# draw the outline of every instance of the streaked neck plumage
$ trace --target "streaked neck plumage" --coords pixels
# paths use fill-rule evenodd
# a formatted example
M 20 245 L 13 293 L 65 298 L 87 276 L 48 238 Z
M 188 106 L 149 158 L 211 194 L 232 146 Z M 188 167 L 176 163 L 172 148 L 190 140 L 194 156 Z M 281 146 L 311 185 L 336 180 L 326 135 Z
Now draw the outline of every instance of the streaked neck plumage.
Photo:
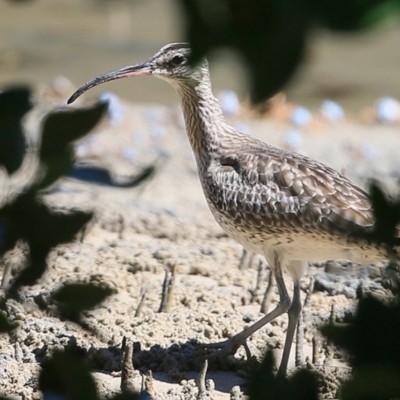
M 182 79 L 171 82 L 177 91 L 180 97 L 188 136 L 191 146 L 194 152 L 197 163 L 199 167 L 209 163 L 211 159 L 216 158 L 225 147 L 224 142 L 232 128 L 226 124 L 221 107 L 218 101 L 214 96 L 212 92 L 209 74 L 207 69 L 203 68 L 201 79 Z

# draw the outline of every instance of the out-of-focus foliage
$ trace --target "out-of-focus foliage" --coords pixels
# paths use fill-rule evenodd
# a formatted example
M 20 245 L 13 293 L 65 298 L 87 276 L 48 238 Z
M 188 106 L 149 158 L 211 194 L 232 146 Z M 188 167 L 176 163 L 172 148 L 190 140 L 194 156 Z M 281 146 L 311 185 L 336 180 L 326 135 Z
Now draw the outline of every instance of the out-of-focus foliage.
M 82 163 L 75 163 L 72 167 L 66 174 L 66 176 L 90 183 L 98 184 L 112 187 L 127 188 L 132 188 L 138 186 L 154 176 L 157 170 L 157 163 L 152 164 L 145 167 L 136 175 L 127 181 L 121 182 L 116 182 L 113 178 L 108 169 L 100 166 L 95 166 Z
M 70 168 L 74 160 L 72 142 L 83 136 L 93 128 L 102 117 L 107 108 L 107 104 L 98 104 L 90 108 L 78 110 L 64 109 L 49 114 L 44 120 L 40 146 L 38 152 L 39 166 L 33 177 L 21 187 L 13 187 L 12 175 L 20 169 L 26 155 L 25 138 L 21 126 L 21 119 L 31 107 L 29 101 L 31 93 L 28 88 L 8 89 L 0 93 L 0 143 L 8 146 L 6 151 L 0 151 L 0 162 L 10 175 L 9 181 L 4 183 L 3 187 L 9 187 L 3 194 L 2 205 L 0 209 L 0 256 L 15 247 L 18 241 L 26 243 L 29 249 L 29 255 L 24 267 L 18 273 L 10 287 L 4 288 L 6 296 L 17 296 L 19 288 L 23 285 L 32 285 L 43 275 L 47 266 L 47 258 L 50 251 L 59 244 L 70 242 L 92 217 L 92 212 L 77 210 L 67 212 L 57 212 L 48 207 L 42 199 L 41 191 L 56 181 Z M 66 288 L 59 290 L 60 300 L 57 304 L 61 306 L 61 313 L 65 316 L 70 316 L 78 321 L 80 312 L 86 307 L 92 308 L 110 294 L 111 290 L 103 287 L 99 288 L 92 284 L 85 286 L 87 296 L 78 309 L 76 305 L 76 298 L 72 293 L 66 294 Z M 0 330 L 4 332 L 13 329 L 16 325 L 8 321 L 5 314 L 0 314 Z M 4 301 L 2 307 L 6 310 Z
M 259 369 L 253 373 L 249 380 L 249 400 L 262 400 L 266 399 L 273 400 L 318 400 L 318 376 L 315 372 L 303 369 L 295 372 L 290 378 L 275 376 L 273 365 L 274 362 L 271 350 L 267 352 Z
M 93 108 L 81 109 L 65 109 L 52 113 L 46 117 L 43 125 L 41 145 L 39 153 L 39 157 L 42 169 L 44 173 L 40 176 L 34 187 L 36 191 L 52 184 L 69 170 L 74 160 L 74 152 L 72 142 L 80 138 L 89 132 L 97 123 L 106 110 L 108 103 L 100 103 Z
M 72 142 L 84 135 L 96 125 L 106 110 L 107 104 L 103 103 L 90 108 L 79 110 L 64 110 L 52 113 L 47 116 L 43 124 L 43 133 L 39 151 L 39 168 L 32 182 L 27 182 L 22 192 L 18 193 L 18 189 L 14 189 L 15 193 L 8 196 L 11 200 L 5 201 L 0 209 L 1 240 L 0 247 L 0 255 L 14 247 L 20 239 L 29 245 L 29 257 L 26 266 L 16 278 L 8 290 L 9 294 L 15 295 L 21 285 L 30 285 L 36 282 L 43 274 L 46 268 L 46 260 L 51 249 L 60 244 L 71 241 L 79 230 L 91 219 L 93 213 L 76 210 L 68 213 L 55 212 L 46 205 L 40 197 L 40 190 L 46 188 L 62 176 L 71 166 L 74 159 L 73 155 Z M 30 107 L 29 102 L 30 92 L 28 88 L 19 88 L 3 91 L 0 95 L 0 106 L 4 105 L 6 112 L 0 111 L 0 115 L 4 115 L 4 127 L 0 128 L 0 142 L 17 144 L 9 147 L 8 151 L 1 155 L 0 164 L 5 165 L 9 173 L 14 173 L 22 163 L 26 153 L 24 136 L 21 130 L 21 119 Z M 13 188 L 8 189 L 12 192 Z
M 17 328 L 18 324 L 10 321 L 7 317 L 7 300 L 9 296 L 17 297 L 19 289 L 23 286 L 35 284 L 47 269 L 47 258 L 51 250 L 60 244 L 72 241 L 80 230 L 89 222 L 93 215 L 91 211 L 73 210 L 66 212 L 57 212 L 50 208 L 43 199 L 43 193 L 61 177 L 71 171 L 74 163 L 74 155 L 73 142 L 86 134 L 97 124 L 107 109 L 107 104 L 101 103 L 87 109 L 72 109 L 64 108 L 48 114 L 43 121 L 41 139 L 38 151 L 38 169 L 22 187 L 12 187 L 12 175 L 22 167 L 27 152 L 25 136 L 22 127 L 22 118 L 31 107 L 30 101 L 31 93 L 29 88 L 17 88 L 0 92 L 0 164 L 9 174 L 9 182 L 3 182 L 3 186 L 9 188 L 2 195 L 0 211 L 0 257 L 13 248 L 21 241 L 27 245 L 29 252 L 27 261 L 14 279 L 10 287 L 3 288 L 6 296 L 0 304 L 0 333 L 9 332 Z M 67 348 L 63 351 L 57 351 L 44 361 L 39 378 L 39 387 L 45 398 L 61 398 L 93 400 L 100 400 L 93 377 L 82 353 L 75 347 Z M 47 309 L 49 304 L 55 305 L 60 316 L 85 326 L 82 316 L 82 312 L 93 308 L 113 293 L 112 289 L 104 284 L 78 282 L 65 284 L 51 295 L 48 302 L 42 303 L 42 308 Z M 137 186 L 155 173 L 155 166 L 149 166 L 124 186 L 128 187 Z M 114 397 L 115 400 L 137 399 L 138 395 L 134 394 L 121 394 Z M 106 184 L 117 186 L 110 179 Z
M 342 386 L 341 396 L 342 400 L 385 400 L 400 398 L 400 302 L 399 298 L 392 304 L 385 304 L 373 298 L 365 298 L 360 301 L 354 321 L 349 325 L 344 327 L 330 326 L 323 328 L 322 332 L 338 346 L 346 350 L 349 355 L 349 360 L 353 369 L 353 375 L 351 380 Z
M 16 292 L 21 285 L 32 285 L 42 276 L 46 268 L 46 260 L 49 253 L 53 248 L 60 244 L 72 241 L 77 233 L 89 222 L 93 214 L 90 212 L 76 211 L 66 214 L 55 212 L 50 209 L 32 192 L 28 192 L 20 195 L 11 203 L 6 205 L 0 211 L 0 219 L 6 226 L 5 242 L 11 245 L 22 239 L 30 248 L 28 265 L 23 269 L 10 288 L 11 293 Z
M 61 313 L 62 316 L 76 322 L 80 322 L 81 314 L 82 311 L 90 309 L 94 307 L 113 293 L 112 289 L 106 286 L 95 285 L 88 283 L 85 284 L 81 283 L 72 283 L 64 286 L 57 290 L 51 297 L 58 305 L 58 309 Z
M 266 99 L 282 88 L 294 74 L 305 54 L 308 36 L 316 27 L 345 32 L 365 30 L 390 16 L 400 13 L 400 0 L 177 0 L 182 9 L 187 38 L 193 49 L 193 63 L 219 47 L 230 47 L 242 55 L 250 71 L 252 98 L 257 102 Z M 0 236 L 1 252 L 11 249 L 21 237 L 29 244 L 30 260 L 27 267 L 16 279 L 11 291 L 16 293 L 20 285 L 34 283 L 44 272 L 47 254 L 56 245 L 70 240 L 90 217 L 90 213 L 74 212 L 67 215 L 52 213 L 38 196 L 38 191 L 47 187 L 70 169 L 73 160 L 71 142 L 86 133 L 102 115 L 105 105 L 98 105 L 91 109 L 75 111 L 65 111 L 49 116 L 44 125 L 42 146 L 40 150 L 41 173 L 29 190 L 18 195 L 0 209 Z M 352 379 L 343 387 L 341 398 L 352 400 L 382 400 L 400 397 L 400 302 L 389 306 L 372 299 L 364 299 L 360 303 L 354 322 L 345 328 L 327 327 L 322 331 L 329 339 L 349 352 L 354 372 Z M 45 362 L 39 380 L 44 396 L 54 394 L 63 398 L 86 399 L 98 399 L 93 379 L 85 362 L 79 354 L 68 350 L 56 354 Z M 0 163 L 10 175 L 19 169 L 23 160 L 25 143 L 21 130 L 21 117 L 30 109 L 28 88 L 20 88 L 0 94 Z M 259 371 L 255 373 L 250 382 L 250 399 L 317 399 L 317 376 L 309 371 L 298 371 L 289 379 L 276 378 L 273 373 L 271 353 L 267 353 Z M 398 244 L 392 234 L 399 218 L 399 205 L 388 201 L 377 187 L 372 187 L 371 196 L 377 218 L 377 224 L 366 239 L 387 244 L 390 248 Z M 59 311 L 63 315 L 79 322 L 81 310 L 92 307 L 110 293 L 94 286 L 89 288 L 93 295 L 90 299 L 83 299 L 86 286 L 78 284 L 62 288 L 51 298 L 60 305 Z M 4 332 L 14 328 L 4 315 L 0 313 L 0 330 Z M 71 300 L 74 287 L 80 295 Z M 35 226 L 43 222 L 43 231 Z M 55 232 L 57 226 L 61 232 Z
M 43 394 L 44 399 L 51 399 L 55 398 L 59 399 L 88 400 L 100 400 L 102 399 L 97 392 L 96 384 L 90 372 L 91 372 L 83 354 L 79 353 L 76 348 L 68 348 L 63 351 L 56 351 L 51 358 L 47 359 L 42 365 L 42 370 L 39 376 L 39 388 Z M 118 394 L 112 397 L 106 397 L 112 400 L 133 400 L 150 398 L 144 391 L 141 395 L 137 394 Z
M 398 15 L 400 10 L 400 0 L 347 0 L 331 1 L 301 0 L 297 1 L 285 0 L 177 0 L 182 9 L 187 39 L 192 47 L 194 64 L 218 47 L 228 47 L 237 51 L 243 58 L 249 70 L 252 98 L 256 102 L 262 101 L 278 92 L 291 78 L 302 61 L 310 32 L 316 28 L 345 32 L 362 31 L 375 25 L 390 16 Z M 387 309 L 385 305 L 367 301 L 361 303 L 355 322 L 346 330 L 326 330 L 328 337 L 349 351 L 353 356 L 355 371 L 354 377 L 343 389 L 343 399 L 386 399 L 399 397 L 400 365 L 392 364 L 393 358 L 400 359 L 396 349 L 400 344 L 397 320 L 400 316 L 399 307 Z M 254 374 L 250 383 L 250 399 L 318 399 L 316 376 L 305 370 L 297 372 L 289 380 L 279 381 L 272 372 L 272 358 L 268 353 L 260 371 Z M 400 203 L 388 200 L 377 185 L 372 185 L 370 193 L 377 221 L 371 232 L 356 234 L 369 241 L 386 245 L 389 253 L 400 243 L 394 232 L 400 221 Z M 394 350 L 389 361 L 390 347 Z
M 25 137 L 22 130 L 21 123 L 22 117 L 31 109 L 30 96 L 30 91 L 23 87 L 1 93 L 0 98 L 0 166 L 3 166 L 9 174 L 16 172 L 21 166 L 24 157 L 25 147 Z
M 389 199 L 379 187 L 376 182 L 370 185 L 370 195 L 376 220 L 375 224 L 371 232 L 358 232 L 356 236 L 363 238 L 370 242 L 374 242 L 386 246 L 389 255 L 394 256 L 398 255 L 400 248 L 400 199 Z
M 387 17 L 400 12 L 400 0 L 341 0 L 337 1 L 323 0 L 177 0 L 182 12 L 187 39 L 193 48 L 193 62 L 197 62 L 216 48 L 227 47 L 234 49 L 242 56 L 249 70 L 252 98 L 254 102 L 259 102 L 273 95 L 283 87 L 293 75 L 303 59 L 308 35 L 315 27 L 341 31 L 359 31 L 373 26 Z
M 2 311 L 0 311 L 0 333 L 9 332 L 16 328 L 17 326 L 17 324 L 9 322 L 8 320 Z
M 334 2 L 327 0 L 309 0 L 309 5 L 310 13 L 314 20 L 321 26 L 332 30 L 345 32 L 358 31 L 371 28 L 382 22 L 385 19 L 400 12 L 400 1 L 396 0 L 338 0 Z
M 94 380 L 90 373 L 88 366 L 83 357 L 70 349 L 67 350 L 55 352 L 51 358 L 42 363 L 42 370 L 39 377 L 39 387 L 45 398 L 52 395 L 58 398 L 72 399 L 77 400 L 96 400 L 99 398 Z
M 38 168 L 23 186 L 13 187 L 12 177 L 23 165 L 27 150 L 21 120 L 26 113 L 31 108 L 30 101 L 31 94 L 29 88 L 17 88 L 0 92 L 0 165 L 7 171 L 10 178 L 8 182 L 4 182 L 8 188 L 3 194 L 0 210 L 0 257 L 7 251 L 13 249 L 20 240 L 28 245 L 29 253 L 25 268 L 21 268 L 10 287 L 3 288 L 5 295 L 0 304 L 0 332 L 5 333 L 17 328 L 18 324 L 11 322 L 7 315 L 7 297 L 18 297 L 19 290 L 22 286 L 35 284 L 47 269 L 47 258 L 51 250 L 60 244 L 72 241 L 76 235 L 92 218 L 93 212 L 77 210 L 66 212 L 55 211 L 48 206 L 43 199 L 43 192 L 73 168 L 74 159 L 73 141 L 82 137 L 92 129 L 103 116 L 107 108 L 107 104 L 103 103 L 84 109 L 63 109 L 55 111 L 46 116 L 43 122 L 41 140 L 38 150 Z M 73 348 L 67 348 L 63 351 L 57 351 L 43 363 L 39 379 L 39 386 L 45 398 L 60 398 L 100 400 L 93 378 L 82 354 Z M 112 289 L 104 284 L 86 283 L 68 283 L 51 295 L 48 303 L 55 304 L 61 317 L 69 319 L 85 327 L 81 312 L 93 308 L 113 293 Z M 127 184 L 128 187 L 135 186 L 144 181 L 154 173 L 155 169 L 149 167 Z M 137 399 L 136 394 L 119 394 L 114 399 Z M 43 309 L 48 307 L 47 302 L 42 304 Z M 113 186 L 113 182 L 108 183 Z
M 43 121 L 41 139 L 38 151 L 38 169 L 22 186 L 13 187 L 12 176 L 22 167 L 27 151 L 21 120 L 31 106 L 30 101 L 31 93 L 29 88 L 16 88 L 0 92 L 0 164 L 7 172 L 10 178 L 5 184 L 9 188 L 3 194 L 0 210 L 0 256 L 14 248 L 19 240 L 28 245 L 29 253 L 27 261 L 17 274 L 10 287 L 3 288 L 5 295 L 0 304 L 0 333 L 10 332 L 18 327 L 7 315 L 7 297 L 18 297 L 19 290 L 22 286 L 31 285 L 38 281 L 47 268 L 47 258 L 51 250 L 60 244 L 72 241 L 76 235 L 92 218 L 93 212 L 77 210 L 66 212 L 55 211 L 48 206 L 43 199 L 43 193 L 60 178 L 73 169 L 74 159 L 73 141 L 83 137 L 99 122 L 107 108 L 107 104 L 101 103 L 89 108 L 77 109 L 64 108 L 48 114 Z M 94 381 L 84 359 L 75 349 L 66 347 L 65 351 L 57 351 L 43 363 L 39 379 L 39 386 L 45 398 L 99 399 Z M 112 289 L 104 284 L 86 283 L 69 283 L 58 289 L 50 297 L 49 301 L 41 305 L 46 309 L 50 303 L 56 306 L 61 317 L 69 319 L 87 328 L 82 318 L 82 311 L 93 308 L 113 293 Z M 145 181 L 155 173 L 155 165 L 148 167 L 124 185 L 115 184 L 109 177 L 104 182 L 104 174 L 94 182 L 114 186 L 134 187 Z M 126 400 L 139 398 L 134 394 L 119 394 L 114 399 Z M 94 167 L 90 172 L 98 176 L 100 171 Z

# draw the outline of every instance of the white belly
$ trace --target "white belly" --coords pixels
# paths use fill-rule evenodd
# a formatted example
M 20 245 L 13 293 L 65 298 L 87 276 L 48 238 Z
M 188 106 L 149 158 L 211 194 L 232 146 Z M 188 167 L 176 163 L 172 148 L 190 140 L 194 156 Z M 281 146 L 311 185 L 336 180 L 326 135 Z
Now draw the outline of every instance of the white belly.
M 283 234 L 264 231 L 260 232 L 248 232 L 234 226 L 228 222 L 219 220 L 218 222 L 226 233 L 242 245 L 248 250 L 268 257 L 272 253 L 279 253 L 285 261 L 323 261 L 333 259 L 345 259 L 362 264 L 366 264 L 380 261 L 385 259 L 386 257 L 382 250 L 373 245 L 362 243 L 349 242 L 346 237 L 323 235 L 318 232 L 314 234 L 306 233 L 294 233 L 289 231 Z

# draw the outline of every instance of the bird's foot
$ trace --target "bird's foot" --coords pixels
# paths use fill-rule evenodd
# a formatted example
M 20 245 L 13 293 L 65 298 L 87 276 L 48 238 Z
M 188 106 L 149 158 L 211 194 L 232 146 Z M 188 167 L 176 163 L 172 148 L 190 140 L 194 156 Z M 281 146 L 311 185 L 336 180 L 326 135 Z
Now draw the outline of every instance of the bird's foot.
M 226 340 L 221 342 L 207 344 L 203 344 L 202 347 L 209 349 L 219 349 L 218 355 L 223 356 L 232 355 L 236 353 L 240 346 L 243 346 L 245 350 L 247 358 L 250 359 L 251 353 L 246 341 L 247 337 L 243 336 L 242 332 Z

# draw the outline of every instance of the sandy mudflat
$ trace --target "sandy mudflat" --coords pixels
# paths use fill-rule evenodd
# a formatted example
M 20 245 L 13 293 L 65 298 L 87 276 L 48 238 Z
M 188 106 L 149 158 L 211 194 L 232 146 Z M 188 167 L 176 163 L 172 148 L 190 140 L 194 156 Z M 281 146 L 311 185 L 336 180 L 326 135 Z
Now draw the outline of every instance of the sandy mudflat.
M 157 160 L 158 168 L 154 177 L 138 189 L 112 189 L 65 179 L 46 197 L 49 204 L 62 209 L 80 208 L 96 210 L 96 217 L 82 242 L 77 241 L 54 250 L 49 259 L 49 270 L 36 286 L 23 289 L 24 304 L 8 301 L 10 316 L 20 324 L 13 336 L 0 336 L 0 393 L 18 398 L 40 399 L 37 389 L 37 377 L 41 362 L 56 349 L 69 345 L 78 346 L 87 351 L 100 391 L 106 398 L 120 389 L 121 344 L 124 337 L 134 343 L 134 366 L 142 372 L 152 369 L 157 396 L 167 399 L 190 399 L 197 393 L 190 380 L 196 377 L 204 359 L 204 352 L 195 345 L 223 340 L 260 318 L 260 303 L 267 284 L 268 268 L 263 271 L 264 278 L 258 291 L 254 293 L 258 263 L 240 272 L 238 266 L 242 251 L 241 246 L 226 237 L 211 216 L 202 194 L 193 157 L 186 138 L 178 106 L 140 106 L 112 96 L 111 111 L 106 120 L 98 129 L 76 146 L 78 158 L 107 166 L 118 180 L 122 180 L 137 173 L 142 167 Z M 231 123 L 273 144 L 289 147 L 295 145 L 295 149 L 345 172 L 349 177 L 363 185 L 369 175 L 383 179 L 391 185 L 399 180 L 398 150 L 400 146 L 399 125 L 385 125 L 377 122 L 365 123 L 358 114 L 349 115 L 344 121 L 332 123 L 325 121 L 315 110 L 313 122 L 306 127 L 296 128 L 279 113 L 273 117 L 255 118 L 245 111 L 231 119 Z M 339 321 L 355 308 L 355 289 L 359 284 L 382 298 L 390 294 L 381 286 L 382 274 L 379 268 L 357 268 L 346 262 L 343 269 L 330 263 L 311 267 L 310 272 L 322 278 L 311 298 L 311 306 L 306 310 L 305 353 L 310 356 L 312 337 L 317 334 L 317 325 L 328 321 L 332 303 Z M 86 281 L 104 282 L 117 291 L 97 309 L 86 313 L 86 322 L 97 331 L 96 335 L 87 332 L 78 326 L 41 311 L 36 302 L 65 282 Z M 243 384 L 254 363 L 247 361 L 242 348 L 236 355 L 222 362 L 211 361 L 208 376 L 215 382 L 214 399 L 228 399 L 233 386 Z M 320 395 L 325 398 L 335 398 L 339 382 L 346 376 L 347 370 L 338 353 L 321 347 L 320 364 L 326 359 L 325 367 L 316 366 L 324 376 Z M 285 315 L 254 334 L 248 344 L 254 357 L 261 357 L 266 346 L 275 349 L 278 358 L 287 324 Z M 177 272 L 173 304 L 170 313 L 158 313 L 165 270 L 174 266 Z M 134 316 L 143 290 L 146 294 L 140 316 Z M 303 298 L 308 287 L 310 274 L 303 279 Z M 52 104 L 65 102 L 63 95 L 57 95 Z M 323 273 L 326 268 L 337 274 L 327 278 Z M 277 302 L 278 296 L 274 291 L 272 305 Z

